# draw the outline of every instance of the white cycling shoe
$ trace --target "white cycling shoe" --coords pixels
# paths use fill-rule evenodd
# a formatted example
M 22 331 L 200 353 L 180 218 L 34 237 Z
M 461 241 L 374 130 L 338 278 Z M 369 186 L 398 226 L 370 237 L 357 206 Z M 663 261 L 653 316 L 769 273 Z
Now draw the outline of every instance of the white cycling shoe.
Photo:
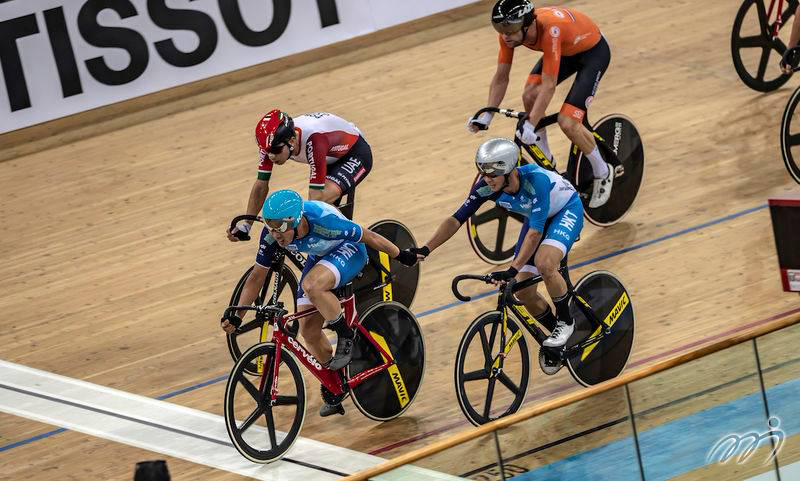
M 555 328 L 552 333 L 542 344 L 544 347 L 557 348 L 564 346 L 574 332 L 575 327 L 575 323 L 569 324 L 569 325 L 559 320 Z
M 607 163 L 608 173 L 605 178 L 594 178 L 592 194 L 589 204 L 589 208 L 597 208 L 605 204 L 608 200 L 610 196 L 613 184 L 614 177 L 615 175 L 613 166 Z

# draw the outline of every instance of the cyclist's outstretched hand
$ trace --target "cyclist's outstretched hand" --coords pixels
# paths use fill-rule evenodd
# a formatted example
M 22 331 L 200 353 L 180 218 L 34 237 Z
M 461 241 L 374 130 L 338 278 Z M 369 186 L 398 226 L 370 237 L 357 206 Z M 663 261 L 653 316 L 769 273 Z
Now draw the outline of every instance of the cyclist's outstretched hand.
M 476 133 L 481 130 L 487 130 L 492 119 L 494 114 L 491 112 L 484 112 L 476 118 L 472 117 L 468 118 L 466 126 L 467 130 L 471 133 Z
M 404 265 L 409 267 L 414 266 L 417 262 L 417 255 L 413 253 L 410 249 L 404 249 L 406 250 L 401 250 L 395 259 Z
M 425 260 L 430 254 L 430 250 L 427 246 L 423 246 L 418 248 L 414 247 L 407 249 L 416 256 L 419 261 Z

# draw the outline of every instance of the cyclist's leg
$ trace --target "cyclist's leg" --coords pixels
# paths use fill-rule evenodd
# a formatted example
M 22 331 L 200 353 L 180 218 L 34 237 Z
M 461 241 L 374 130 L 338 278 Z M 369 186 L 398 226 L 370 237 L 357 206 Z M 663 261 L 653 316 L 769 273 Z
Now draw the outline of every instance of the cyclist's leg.
M 323 193 L 323 200 L 329 203 L 333 203 L 358 185 L 369 173 L 372 167 L 372 153 L 369 145 L 361 136 L 344 157 L 333 164 L 329 166 L 326 178 L 325 187 Z
M 324 284 L 330 289 L 326 293 L 335 300 L 335 309 L 332 304 L 329 312 L 322 312 L 326 319 L 326 325 L 336 332 L 338 340 L 335 354 L 329 362 L 329 367 L 334 370 L 341 369 L 349 363 L 353 344 L 354 331 L 348 327 L 338 299 L 330 290 L 348 283 L 359 273 L 366 263 L 368 258 L 366 247 L 361 243 L 348 242 L 342 243 L 318 262 L 319 266 L 328 270 L 332 282 Z
M 595 96 L 599 83 L 608 67 L 610 60 L 610 48 L 602 35 L 597 44 L 589 50 L 574 57 L 581 63 L 573 84 L 560 111 L 558 118 L 559 126 L 565 134 L 584 154 L 590 161 L 596 179 L 613 178 L 608 165 L 603 159 L 598 149 L 593 135 L 583 124 L 586 113 Z
M 559 326 L 544 344 L 553 347 L 560 347 L 566 342 L 574 329 L 574 324 L 569 311 L 569 294 L 565 280 L 558 271 L 561 261 L 568 252 L 580 233 L 583 225 L 583 206 L 578 196 L 574 194 L 570 201 L 551 219 L 539 248 L 535 254 L 534 263 L 541 274 L 549 294 L 554 303 L 559 321 Z
M 524 107 L 526 112 L 530 112 L 533 108 L 535 101 L 539 94 L 541 87 L 542 60 L 540 59 L 533 68 L 527 78 L 522 97 Z M 545 156 L 552 161 L 553 156 L 549 148 L 546 129 L 540 125 L 537 125 L 535 131 L 540 140 L 536 144 Z M 562 62 L 557 81 L 557 85 L 576 72 L 575 68 L 568 60 Z
M 322 333 L 322 329 L 325 318 L 321 312 L 300 319 L 300 333 L 308 349 L 314 357 L 322 363 L 329 361 L 332 356 L 333 351 L 328 340 Z M 313 300 L 312 296 L 316 297 L 317 286 L 322 284 L 324 279 L 319 279 L 320 275 L 324 275 L 327 269 L 318 265 L 319 259 L 313 256 L 309 256 L 302 272 L 296 295 L 297 299 L 298 313 L 313 306 L 319 308 Z M 308 286 L 314 290 L 313 295 L 307 292 Z
M 538 283 L 527 288 L 517 291 L 515 295 L 519 300 L 523 302 L 525 309 L 542 325 L 550 331 L 553 330 L 556 324 L 556 320 L 551 308 L 547 302 L 538 292 Z M 538 274 L 536 267 L 533 264 L 534 255 L 516 276 L 517 282 L 522 281 Z M 528 225 L 524 224 L 521 230 L 514 255 L 516 257 L 520 246 L 528 231 Z

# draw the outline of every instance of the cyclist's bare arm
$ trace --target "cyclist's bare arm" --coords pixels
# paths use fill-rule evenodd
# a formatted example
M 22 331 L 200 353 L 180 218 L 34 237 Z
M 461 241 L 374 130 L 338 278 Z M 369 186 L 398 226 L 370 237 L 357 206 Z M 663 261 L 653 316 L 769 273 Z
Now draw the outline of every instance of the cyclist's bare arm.
M 253 185 L 249 198 L 246 214 L 251 215 L 258 215 L 263 205 L 269 191 L 269 184 L 268 180 L 256 180 Z
M 511 64 L 503 63 L 499 63 L 491 82 L 488 101 L 487 105 L 493 107 L 498 107 L 502 101 L 506 93 L 509 81 L 509 76 L 511 68 Z
M 524 267 L 527 261 L 534 254 L 543 234 L 531 228 L 527 233 L 516 257 L 510 265 L 519 271 Z
M 392 258 L 398 257 L 400 249 L 393 243 L 382 236 L 362 226 L 362 235 L 361 242 L 374 249 L 388 254 Z
M 257 298 L 259 291 L 265 280 L 268 270 L 264 267 L 256 264 L 250 274 L 242 290 L 238 305 L 250 306 Z M 227 321 L 229 320 L 223 320 L 221 326 L 225 332 L 232 333 L 236 328 Z M 244 311 L 237 311 L 236 315 L 240 317 L 244 314 Z
M 431 252 L 433 251 L 448 240 L 458 231 L 462 224 L 455 218 L 449 215 L 439 226 L 430 240 L 425 245 L 429 248 Z

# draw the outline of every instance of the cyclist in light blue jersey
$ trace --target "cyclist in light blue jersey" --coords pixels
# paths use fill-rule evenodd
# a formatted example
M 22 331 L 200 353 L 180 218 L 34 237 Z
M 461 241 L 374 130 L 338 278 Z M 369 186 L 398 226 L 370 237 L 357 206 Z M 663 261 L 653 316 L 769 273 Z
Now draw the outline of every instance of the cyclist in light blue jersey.
M 395 244 L 376 233 L 349 220 L 334 207 L 321 201 L 303 201 L 298 193 L 290 190 L 281 190 L 273 193 L 265 201 L 261 214 L 267 228 L 263 229 L 255 266 L 242 291 L 240 304 L 248 305 L 255 301 L 279 246 L 289 251 L 297 251 L 308 254 L 297 291 L 298 311 L 313 304 L 320 312 L 301 321 L 300 332 L 311 354 L 324 365 L 333 370 L 338 370 L 350 363 L 354 331 L 348 327 L 339 300 L 331 290 L 349 283 L 361 270 L 368 260 L 366 246 L 385 253 L 407 266 L 416 264 L 416 256 L 407 250 L 402 252 Z M 338 339 L 335 354 L 322 330 L 325 326 L 335 331 Z M 340 405 L 323 407 L 322 415 L 345 413 Z M 225 319 L 221 327 L 231 333 L 238 319 L 232 323 Z
M 543 345 L 550 347 L 562 347 L 575 329 L 569 310 L 569 296 L 566 283 L 558 271 L 561 261 L 580 234 L 583 224 L 583 206 L 573 186 L 559 174 L 544 169 L 535 164 L 516 167 L 520 155 L 518 146 L 512 141 L 500 138 L 487 140 L 478 149 L 475 162 L 481 176 L 460 208 L 442 222 L 430 240 L 423 247 L 411 249 L 422 260 L 454 235 L 460 227 L 484 202 L 491 200 L 504 209 L 520 214 L 526 218 L 516 248 L 515 257 L 508 269 L 490 274 L 497 284 L 515 278 L 520 281 L 540 273 L 556 309 L 556 320 L 547 301 L 538 294 L 537 285 L 518 291 L 517 296 L 540 323 L 553 332 Z

